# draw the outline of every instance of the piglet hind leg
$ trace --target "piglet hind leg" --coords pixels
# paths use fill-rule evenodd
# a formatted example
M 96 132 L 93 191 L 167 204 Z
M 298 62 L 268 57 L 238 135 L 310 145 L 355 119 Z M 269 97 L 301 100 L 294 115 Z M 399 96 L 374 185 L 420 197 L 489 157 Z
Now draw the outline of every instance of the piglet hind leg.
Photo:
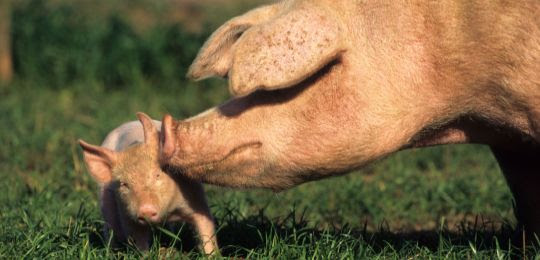
M 491 148 L 503 172 L 515 200 L 515 215 L 518 221 L 518 227 L 512 242 L 516 245 L 521 245 L 534 243 L 540 239 L 540 146 L 536 143 L 527 143 L 523 142 L 518 145 L 514 144 L 511 146 L 492 146 Z M 522 241 L 524 237 L 527 241 Z

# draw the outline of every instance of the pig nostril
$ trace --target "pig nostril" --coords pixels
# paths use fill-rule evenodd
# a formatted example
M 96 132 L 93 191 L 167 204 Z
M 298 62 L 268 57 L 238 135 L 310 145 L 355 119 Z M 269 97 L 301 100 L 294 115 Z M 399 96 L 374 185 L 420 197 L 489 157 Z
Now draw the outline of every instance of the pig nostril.
M 139 213 L 139 218 L 138 216 L 139 221 L 144 221 L 149 220 L 156 221 L 158 213 L 156 209 L 155 208 L 151 206 L 146 205 L 141 207 L 140 206 Z
M 158 216 L 157 212 L 152 212 L 148 217 L 151 221 L 156 222 L 159 220 L 158 217 Z

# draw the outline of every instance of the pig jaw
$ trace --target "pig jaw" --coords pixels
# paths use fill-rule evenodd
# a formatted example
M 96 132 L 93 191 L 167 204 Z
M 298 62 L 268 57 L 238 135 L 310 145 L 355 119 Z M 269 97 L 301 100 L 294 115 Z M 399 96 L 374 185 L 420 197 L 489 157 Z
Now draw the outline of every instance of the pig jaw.
M 261 166 L 263 144 L 254 131 L 243 129 L 242 124 L 239 120 L 222 118 L 217 112 L 213 112 L 207 117 L 191 121 L 178 123 L 177 130 L 177 150 L 175 154 L 167 164 L 173 166 L 181 166 L 173 168 L 189 178 L 214 184 L 223 185 L 230 184 L 229 180 L 223 183 L 223 179 L 230 178 L 222 175 L 227 175 L 232 172 L 242 172 L 242 176 L 256 176 L 262 171 Z M 235 186 L 242 187 L 247 185 L 245 177 L 240 180 L 235 180 Z

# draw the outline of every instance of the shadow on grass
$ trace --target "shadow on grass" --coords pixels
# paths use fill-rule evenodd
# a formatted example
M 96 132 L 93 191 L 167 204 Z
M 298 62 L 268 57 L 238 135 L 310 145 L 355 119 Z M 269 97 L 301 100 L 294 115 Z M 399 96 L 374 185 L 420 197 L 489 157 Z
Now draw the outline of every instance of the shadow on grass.
M 260 210 L 258 214 L 239 219 L 236 212 L 231 211 L 221 217 L 221 222 L 218 238 L 220 242 L 220 247 L 224 256 L 245 257 L 252 251 L 265 252 L 272 243 L 271 240 L 277 241 L 281 243 L 313 248 L 307 251 L 314 252 L 319 245 L 314 245 L 321 241 L 327 239 L 345 242 L 353 251 L 358 252 L 360 248 L 368 248 L 373 254 L 384 254 L 390 247 L 393 252 L 401 252 L 408 251 L 412 248 L 428 250 L 433 253 L 454 248 L 462 250 L 481 251 L 491 251 L 500 250 L 509 252 L 509 256 L 524 257 L 522 244 L 515 241 L 521 241 L 519 234 L 508 222 L 498 223 L 478 217 L 472 222 L 461 221 L 456 228 L 449 229 L 444 226 L 438 229 L 416 231 L 412 230 L 391 231 L 383 225 L 375 231 L 371 231 L 366 228 L 351 228 L 347 226 L 338 228 L 319 229 L 308 223 L 303 214 L 298 217 L 292 212 L 284 218 L 272 220 L 264 214 L 264 210 Z M 537 246 L 526 246 L 525 251 L 526 255 L 533 255 L 538 253 Z M 538 246 L 538 241 L 533 244 Z
M 409 251 L 413 248 L 424 250 L 428 250 L 433 253 L 454 248 L 461 250 L 482 251 L 491 251 L 500 250 L 507 251 L 509 256 L 518 257 L 525 257 L 521 246 L 516 247 L 512 244 L 516 231 L 507 223 L 494 223 L 478 217 L 473 223 L 463 221 L 458 227 L 451 230 L 444 227 L 439 229 L 415 231 L 406 230 L 398 231 L 392 231 L 383 225 L 377 231 L 370 231 L 365 228 L 351 228 L 347 226 L 339 228 L 319 229 L 308 223 L 301 213 L 299 218 L 294 210 L 287 216 L 275 219 L 269 218 L 262 209 L 256 214 L 243 217 L 236 210 L 222 209 L 216 214 L 218 225 L 218 238 L 222 255 L 226 257 L 249 257 L 251 253 L 256 252 L 263 254 L 277 245 L 281 246 L 304 247 L 308 253 L 315 251 L 316 244 L 324 240 L 329 241 L 333 240 L 344 242 L 354 253 L 366 248 L 373 254 L 383 254 L 390 249 L 394 252 L 402 252 Z M 154 236 L 154 243 L 159 240 L 159 247 L 172 247 L 179 253 L 187 254 L 198 253 L 196 233 L 188 224 L 180 225 L 168 232 L 155 229 Z M 95 232 L 91 235 L 90 241 L 93 247 L 102 248 L 107 247 L 100 235 Z M 537 253 L 536 247 L 527 247 L 525 255 L 532 255 Z M 126 248 L 118 248 L 115 250 L 125 250 Z M 135 250 L 131 247 L 128 251 Z

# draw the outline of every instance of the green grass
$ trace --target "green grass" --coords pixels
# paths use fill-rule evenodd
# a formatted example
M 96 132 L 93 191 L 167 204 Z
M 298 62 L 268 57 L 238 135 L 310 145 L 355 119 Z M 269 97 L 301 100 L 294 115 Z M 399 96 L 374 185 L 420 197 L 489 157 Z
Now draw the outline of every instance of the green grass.
M 380 257 L 385 258 L 426 257 L 459 258 L 476 256 L 489 258 L 521 253 L 508 247 L 513 220 L 511 195 L 489 150 L 482 146 L 462 145 L 401 152 L 360 171 L 343 176 L 306 184 L 281 193 L 262 190 L 234 190 L 207 186 L 209 200 L 219 226 L 218 235 L 224 256 L 284 258 L 345 258 Z M 200 86 L 189 84 L 165 91 L 145 86 L 134 92 L 100 90 L 94 86 L 77 85 L 59 90 L 33 87 L 35 83 L 19 82 L 2 90 L 0 108 L 1 135 L 0 170 L 3 179 L 0 183 L 0 257 L 124 257 L 135 258 L 141 255 L 133 248 L 112 251 L 100 237 L 101 222 L 97 201 L 96 187 L 85 171 L 76 141 L 80 137 L 98 144 L 108 131 L 125 121 L 134 120 L 136 111 L 145 111 L 157 119 L 167 111 L 180 118 L 189 116 L 223 100 L 227 90 L 217 82 Z M 173 247 L 177 256 L 200 257 L 188 227 L 181 231 L 178 240 L 176 235 L 156 231 L 156 241 L 150 255 L 167 253 L 158 247 Z M 534 247 L 527 253 L 536 254 Z
M 224 101 L 228 96 L 224 81 L 214 80 L 197 83 L 186 82 L 182 75 L 208 33 L 194 34 L 185 32 L 177 25 L 162 25 L 143 34 L 134 33 L 121 16 L 92 21 L 78 17 L 72 7 L 49 8 L 37 0 L 15 8 L 13 28 L 13 46 L 17 77 L 12 84 L 0 87 L 0 243 L 0 258 L 130 258 L 168 256 L 187 258 L 203 257 L 196 248 L 192 232 L 186 225 L 170 232 L 155 230 L 155 242 L 151 251 L 144 254 L 133 248 L 111 249 L 101 237 L 100 231 L 103 224 L 98 209 L 97 188 L 86 172 L 76 140 L 82 138 L 91 143 L 100 143 L 107 132 L 124 122 L 135 120 L 135 112 L 142 110 L 158 120 L 166 112 L 178 118 L 186 118 Z M 207 186 L 208 199 L 218 224 L 218 237 L 223 255 L 228 257 L 345 259 L 372 258 L 487 258 L 536 257 L 538 248 L 530 247 L 524 252 L 510 246 L 514 221 L 511 195 L 496 163 L 488 148 L 483 146 L 462 145 L 403 151 L 352 174 L 310 183 L 279 193 L 262 190 L 236 190 Z

